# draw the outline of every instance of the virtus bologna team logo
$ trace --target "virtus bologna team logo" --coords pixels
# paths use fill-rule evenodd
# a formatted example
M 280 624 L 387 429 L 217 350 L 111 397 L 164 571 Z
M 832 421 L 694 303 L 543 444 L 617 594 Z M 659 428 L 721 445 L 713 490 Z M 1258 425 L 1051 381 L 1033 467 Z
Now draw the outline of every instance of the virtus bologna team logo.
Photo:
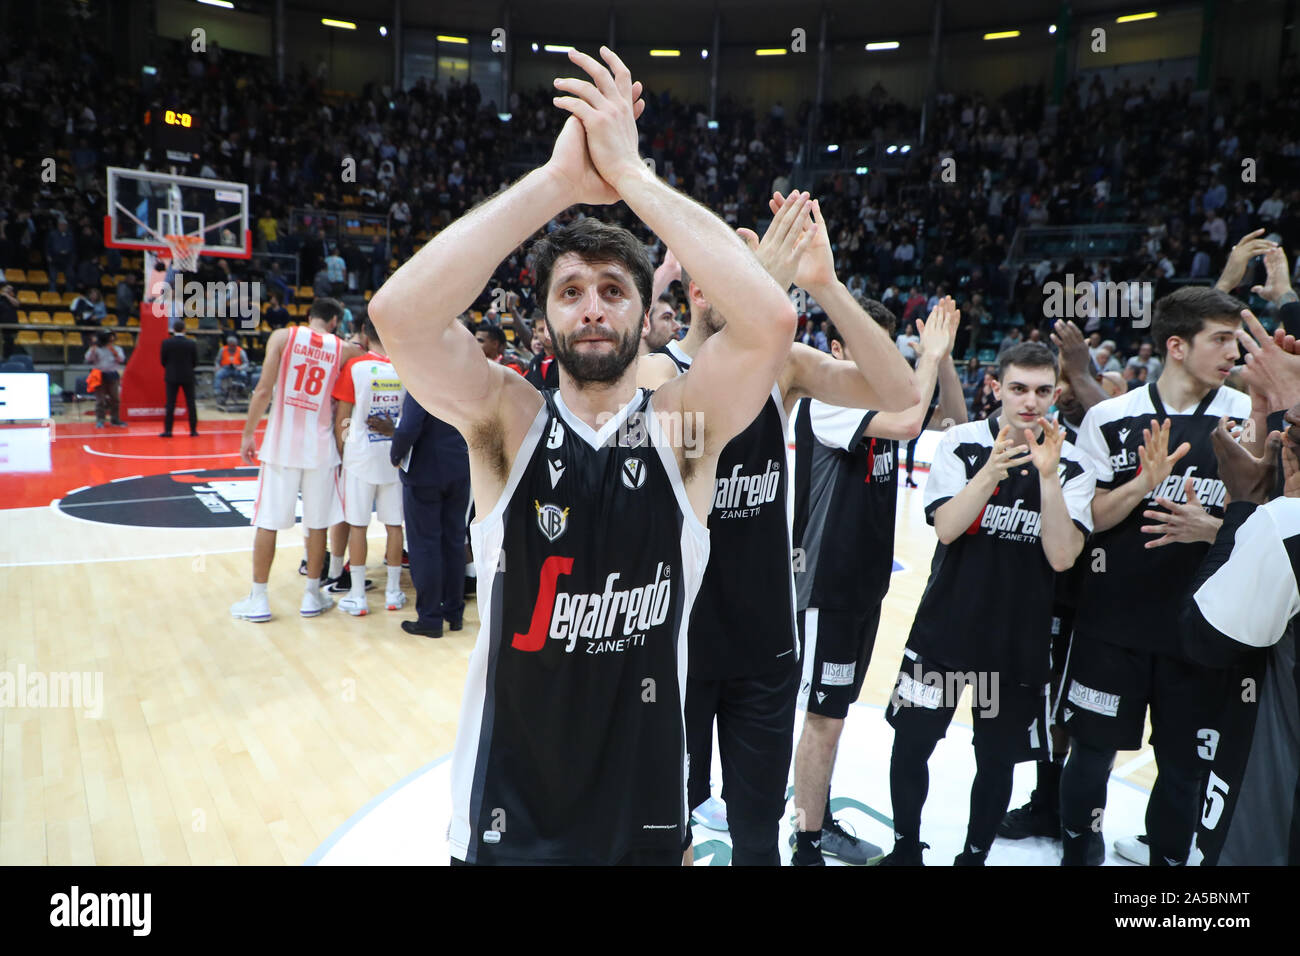
M 567 526 L 567 519 L 570 509 L 566 507 L 562 509 L 553 504 L 542 504 L 538 501 L 534 500 L 538 526 L 545 537 L 552 542 L 558 539 L 564 532 Z

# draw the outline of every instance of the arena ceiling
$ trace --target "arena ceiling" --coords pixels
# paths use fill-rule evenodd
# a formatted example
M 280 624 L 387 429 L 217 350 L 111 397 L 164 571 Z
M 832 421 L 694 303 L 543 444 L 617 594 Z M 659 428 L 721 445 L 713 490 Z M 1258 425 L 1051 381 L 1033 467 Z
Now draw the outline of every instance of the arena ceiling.
M 812 0 L 573 0 L 510 0 L 511 31 L 527 36 L 556 36 L 556 40 L 603 39 L 608 35 L 609 12 L 615 12 L 616 35 L 642 43 L 706 44 L 712 35 L 714 9 L 721 13 L 724 43 L 777 43 L 790 35 L 786 24 L 807 26 L 812 43 L 822 3 Z M 934 0 L 887 2 L 880 0 L 825 0 L 824 6 L 830 11 L 831 42 L 895 38 L 928 34 L 932 28 Z M 1059 16 L 1062 4 L 1053 0 L 945 0 L 945 31 L 966 32 L 1046 26 Z M 505 3 L 490 0 L 402 0 L 403 24 L 412 27 L 484 32 L 501 25 Z M 393 0 L 288 0 L 288 6 L 373 26 L 391 22 Z M 1202 2 L 1174 3 L 1144 0 L 1070 0 L 1075 20 L 1202 6 Z M 1221 16 L 1257 14 L 1260 7 L 1281 5 L 1286 0 L 1218 0 Z M 271 0 L 235 0 L 240 7 L 271 8 Z

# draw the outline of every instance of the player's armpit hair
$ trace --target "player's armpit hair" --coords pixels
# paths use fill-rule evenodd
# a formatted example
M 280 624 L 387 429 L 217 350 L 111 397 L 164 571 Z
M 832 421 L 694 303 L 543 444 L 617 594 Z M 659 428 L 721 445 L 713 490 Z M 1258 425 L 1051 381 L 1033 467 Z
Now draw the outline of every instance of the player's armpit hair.
M 499 422 L 494 419 L 481 422 L 474 426 L 468 438 L 468 446 L 480 455 L 491 470 L 492 474 L 504 482 L 509 478 L 509 463 L 505 452 L 503 431 Z

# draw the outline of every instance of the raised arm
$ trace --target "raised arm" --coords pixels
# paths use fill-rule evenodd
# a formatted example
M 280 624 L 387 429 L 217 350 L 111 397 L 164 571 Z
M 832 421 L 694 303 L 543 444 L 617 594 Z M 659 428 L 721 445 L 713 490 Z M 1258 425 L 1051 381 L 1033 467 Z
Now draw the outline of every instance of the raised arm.
M 1072 321 L 1058 320 L 1050 337 L 1059 350 L 1062 376 L 1068 381 L 1075 395 L 1085 412 L 1108 397 L 1091 373 L 1089 349 L 1081 331 Z
M 370 301 L 369 313 L 404 384 L 425 409 L 467 434 L 488 420 L 510 421 L 514 429 L 523 430 L 540 406 L 540 395 L 511 369 L 487 361 L 473 335 L 455 319 L 472 304 L 503 259 L 554 216 L 575 203 L 608 204 L 620 198 L 592 165 L 582 124 L 571 117 L 558 136 L 550 161 L 452 223 L 395 272 Z M 637 100 L 640 84 L 635 84 L 625 105 L 635 144 L 635 117 L 645 105 Z
M 944 364 L 951 366 L 950 351 L 953 345 L 960 315 L 951 297 L 945 297 L 931 313 L 928 321 L 918 321 L 920 334 L 919 357 L 916 370 L 921 399 L 903 412 L 881 412 L 873 417 L 867 429 L 867 435 L 909 442 L 923 431 L 930 400 Z M 956 394 L 961 395 L 959 382 Z
M 694 360 L 691 373 L 669 382 L 659 391 L 659 411 L 684 410 L 703 414 L 705 456 L 715 454 L 757 416 L 776 379 L 794 335 L 795 315 L 792 304 L 728 225 L 714 214 L 657 178 L 640 159 L 630 91 L 633 87 L 627 67 L 610 49 L 600 48 L 608 67 L 575 50 L 569 58 L 588 73 L 593 82 L 567 78 L 555 80 L 555 87 L 572 95 L 556 97 L 554 102 L 581 120 L 594 166 L 636 215 L 671 249 L 711 303 L 728 320 L 725 328 L 707 341 Z
M 809 240 L 800 251 L 791 280 L 813 296 L 842 335 L 853 362 L 838 362 L 814 348 L 792 348 L 786 395 L 788 400 L 808 395 L 833 405 L 858 408 L 874 408 L 885 412 L 904 411 L 920 401 L 928 402 L 931 395 L 918 388 L 915 374 L 887 333 L 867 314 L 850 291 L 836 276 L 828 229 L 820 211 L 818 200 L 810 204 L 813 223 Z M 768 203 L 776 214 L 789 199 L 776 193 Z M 756 245 L 754 233 L 747 233 L 752 249 Z M 784 272 L 773 275 L 780 284 L 785 277 Z

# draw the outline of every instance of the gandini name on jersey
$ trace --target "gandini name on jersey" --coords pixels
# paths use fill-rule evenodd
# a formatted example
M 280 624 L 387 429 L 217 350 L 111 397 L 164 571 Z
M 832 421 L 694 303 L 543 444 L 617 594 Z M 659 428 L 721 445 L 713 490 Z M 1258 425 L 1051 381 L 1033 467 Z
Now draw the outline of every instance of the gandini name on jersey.
M 671 566 L 659 561 L 652 581 L 644 585 L 620 589 L 614 588 L 621 572 L 611 572 L 606 578 L 604 591 L 594 593 L 557 592 L 559 574 L 571 574 L 574 559 L 552 555 L 544 562 L 540 573 L 538 597 L 532 614 L 528 634 L 514 634 L 511 647 L 531 653 L 541 650 L 547 638 L 566 641 L 565 652 L 572 653 L 579 637 L 587 639 L 586 653 L 620 652 L 630 647 L 642 645 L 650 628 L 664 623 L 669 612 L 671 595 Z M 622 618 L 619 638 L 613 636 L 621 614 Z

